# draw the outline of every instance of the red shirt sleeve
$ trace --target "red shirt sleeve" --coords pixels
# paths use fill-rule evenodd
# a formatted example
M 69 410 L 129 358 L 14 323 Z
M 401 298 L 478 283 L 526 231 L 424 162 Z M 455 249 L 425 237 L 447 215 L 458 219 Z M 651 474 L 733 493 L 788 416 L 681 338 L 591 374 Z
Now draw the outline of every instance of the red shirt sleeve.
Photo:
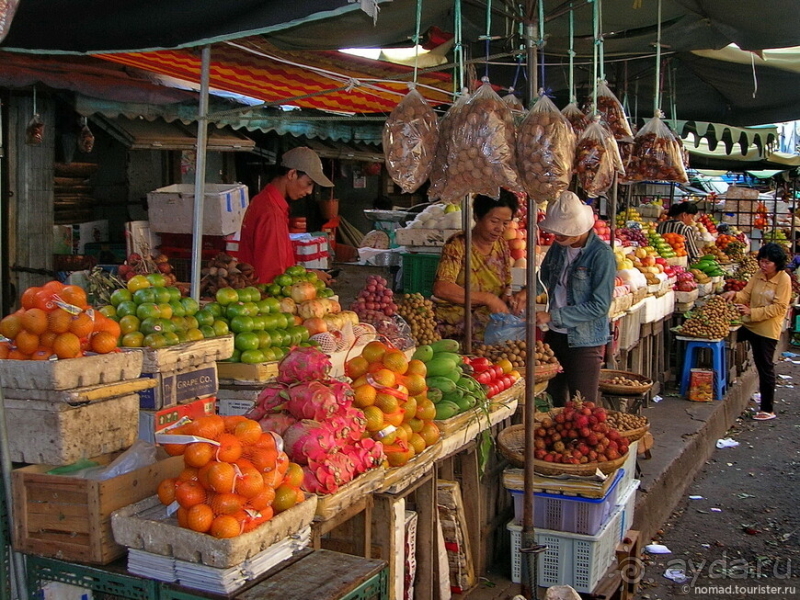
M 253 213 L 245 215 L 240 242 L 241 247 L 240 256 L 241 260 L 252 264 L 257 274 L 259 283 L 268 283 L 290 266 L 295 264 L 293 249 L 289 237 L 287 217 L 276 205 L 266 204 Z

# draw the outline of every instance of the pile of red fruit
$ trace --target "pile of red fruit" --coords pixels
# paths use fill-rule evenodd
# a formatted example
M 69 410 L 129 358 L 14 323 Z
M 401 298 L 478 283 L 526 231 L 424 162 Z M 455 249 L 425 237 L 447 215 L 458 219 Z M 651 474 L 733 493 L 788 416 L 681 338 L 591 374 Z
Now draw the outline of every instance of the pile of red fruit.
M 598 218 L 598 217 L 595 213 L 594 217 L 595 221 L 593 227 L 595 234 L 601 239 L 607 242 L 610 242 L 611 230 L 607 221 Z
M 386 317 L 391 317 L 395 315 L 397 311 L 397 307 L 394 301 L 394 293 L 388 286 L 386 279 L 376 275 L 371 275 L 367 278 L 365 287 L 359 293 L 351 308 L 358 316 L 361 321 L 373 323 Z
M 140 274 L 145 275 L 159 272 L 165 276 L 166 286 L 175 286 L 177 279 L 169 262 L 169 258 L 163 254 L 158 254 L 151 258 L 143 256 L 137 253 L 131 253 L 127 258 L 123 265 L 120 266 L 118 272 L 119 276 L 125 283 L 136 275 Z
M 730 278 L 725 280 L 724 291 L 742 291 L 748 282 L 732 278 Z
M 606 424 L 607 415 L 604 408 L 595 406 L 594 403 L 577 399 L 567 402 L 563 410 L 550 417 L 545 417 L 535 431 L 535 445 L 534 458 L 548 462 L 572 464 L 598 463 L 615 460 L 627 454 L 629 442 L 615 429 Z

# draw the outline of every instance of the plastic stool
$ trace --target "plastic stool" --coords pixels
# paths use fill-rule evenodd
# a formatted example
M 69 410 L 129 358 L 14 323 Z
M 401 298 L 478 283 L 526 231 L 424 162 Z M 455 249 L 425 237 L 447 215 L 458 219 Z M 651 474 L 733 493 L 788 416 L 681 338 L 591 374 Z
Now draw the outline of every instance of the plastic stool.
M 687 342 L 683 366 L 680 392 L 682 396 L 685 396 L 689 385 L 691 369 L 694 365 L 695 353 L 696 349 L 706 348 L 710 349 L 712 353 L 712 366 L 715 376 L 715 395 L 717 400 L 721 400 L 724 398 L 727 386 L 725 347 L 725 341 L 707 341 L 693 340 Z

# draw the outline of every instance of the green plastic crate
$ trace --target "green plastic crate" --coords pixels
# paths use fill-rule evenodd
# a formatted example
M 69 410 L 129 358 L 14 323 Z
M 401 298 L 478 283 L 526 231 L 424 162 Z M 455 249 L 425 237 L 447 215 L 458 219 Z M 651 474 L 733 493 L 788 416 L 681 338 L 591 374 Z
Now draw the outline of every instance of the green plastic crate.
M 388 568 L 385 568 L 375 575 L 363 583 L 357 588 L 342 598 L 342 600 L 388 600 Z
M 415 293 L 419 293 L 426 297 L 430 297 L 433 293 L 433 285 L 440 258 L 440 254 L 414 253 L 403 253 L 402 258 L 403 280 L 403 292 L 408 294 Z

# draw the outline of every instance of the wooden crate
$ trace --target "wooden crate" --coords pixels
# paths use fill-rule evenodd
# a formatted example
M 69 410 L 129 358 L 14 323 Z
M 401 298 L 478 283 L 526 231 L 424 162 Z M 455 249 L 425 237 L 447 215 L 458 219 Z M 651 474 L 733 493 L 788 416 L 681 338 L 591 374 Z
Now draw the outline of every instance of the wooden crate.
M 66 476 L 46 474 L 54 467 L 47 465 L 32 465 L 12 471 L 12 487 L 15 515 L 13 530 L 13 548 L 18 551 L 68 560 L 99 564 L 106 564 L 123 555 L 126 549 L 114 542 L 111 526 L 111 512 L 154 494 L 158 485 L 163 479 L 177 476 L 183 468 L 183 457 L 163 457 L 157 463 L 111 479 L 98 481 Z M 92 459 L 101 464 L 108 464 L 121 453 L 114 453 Z
M 233 335 L 221 336 L 197 341 L 186 342 L 169 347 L 160 349 L 145 348 L 141 350 L 143 355 L 142 372 L 149 373 L 160 373 L 174 371 L 182 371 L 203 366 L 208 363 L 224 360 L 232 356 L 234 348 L 234 340 Z
M 218 362 L 217 366 L 218 372 L 218 377 L 221 384 L 228 385 L 251 385 L 268 382 L 274 379 L 278 373 L 278 361 L 252 364 L 228 362 Z

